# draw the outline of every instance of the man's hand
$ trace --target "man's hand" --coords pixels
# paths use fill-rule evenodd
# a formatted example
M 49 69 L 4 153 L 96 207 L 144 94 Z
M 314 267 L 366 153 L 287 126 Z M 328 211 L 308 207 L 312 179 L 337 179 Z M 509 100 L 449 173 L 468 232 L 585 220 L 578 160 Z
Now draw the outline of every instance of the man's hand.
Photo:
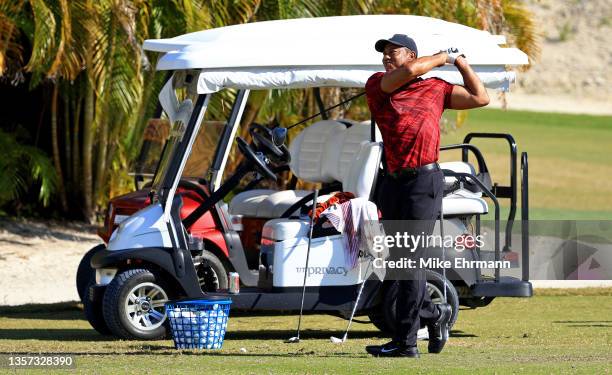
M 461 57 L 465 58 L 465 55 L 459 51 L 456 47 L 451 47 L 447 49 L 439 52 L 440 53 L 445 53 L 446 55 L 446 63 L 448 64 L 452 64 L 454 65 L 457 58 Z
M 450 109 L 468 109 L 486 106 L 490 100 L 486 89 L 479 78 L 469 65 L 464 57 L 456 57 L 454 63 L 454 64 L 462 75 L 465 86 L 455 85 L 451 94 L 450 103 Z

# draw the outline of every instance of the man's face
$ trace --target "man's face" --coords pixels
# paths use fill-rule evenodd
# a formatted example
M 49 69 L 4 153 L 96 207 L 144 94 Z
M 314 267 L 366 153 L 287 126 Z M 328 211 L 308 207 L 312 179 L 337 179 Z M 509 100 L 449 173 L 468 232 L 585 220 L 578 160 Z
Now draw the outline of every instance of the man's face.
M 402 66 L 406 63 L 415 59 L 416 55 L 413 51 L 405 47 L 399 46 L 388 42 L 383 51 L 383 58 L 382 60 L 384 67 L 387 72 L 394 70 Z

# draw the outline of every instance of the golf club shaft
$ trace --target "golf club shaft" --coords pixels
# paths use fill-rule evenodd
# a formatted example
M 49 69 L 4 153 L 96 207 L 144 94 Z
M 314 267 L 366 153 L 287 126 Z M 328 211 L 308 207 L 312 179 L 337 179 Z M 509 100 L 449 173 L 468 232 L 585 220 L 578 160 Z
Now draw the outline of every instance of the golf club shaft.
M 365 283 L 369 275 L 368 273 L 370 268 L 372 264 L 372 260 L 371 256 L 369 256 L 370 260 L 366 269 L 366 271 L 364 275 L 364 279 L 361 284 L 358 293 L 355 303 L 352 310 L 346 330 L 343 337 L 343 341 L 347 339 L 346 338 L 356 311 L 361 295 L 364 288 Z
M 304 303 L 306 285 L 307 275 L 308 274 L 309 256 L 313 231 L 314 221 L 316 210 L 316 205 L 318 197 L 318 189 L 315 188 L 312 208 L 312 212 L 310 220 L 310 224 L 308 241 L 306 258 L 306 262 L 304 272 L 303 287 L 302 291 L 300 313 L 298 323 L 297 334 L 297 338 L 299 339 Z
M 445 256 L 444 235 L 443 222 L 444 218 L 442 210 L 443 208 L 441 204 L 440 211 L 440 230 L 442 249 L 442 264 L 444 264 L 445 260 Z M 444 289 L 443 293 L 444 297 L 444 303 L 448 303 L 447 300 L 447 289 L 446 268 L 442 266 L 443 285 L 443 289 Z

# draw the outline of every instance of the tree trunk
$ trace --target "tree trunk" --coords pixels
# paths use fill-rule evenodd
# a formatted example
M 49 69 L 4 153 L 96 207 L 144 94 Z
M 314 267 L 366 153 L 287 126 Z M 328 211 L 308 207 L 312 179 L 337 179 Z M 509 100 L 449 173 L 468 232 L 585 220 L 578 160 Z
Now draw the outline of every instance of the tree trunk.
M 83 184 L 83 214 L 86 220 L 91 223 L 94 223 L 93 199 L 93 185 L 92 162 L 93 143 L 94 97 L 94 87 L 89 77 L 86 77 L 85 101 L 84 106 L 83 140 L 82 159 L 82 168 L 83 174 L 82 178 Z
M 98 124 L 97 151 L 95 180 L 94 189 L 94 203 L 96 206 L 103 193 L 105 182 L 105 175 L 107 175 L 106 167 L 106 163 L 108 144 L 108 135 L 109 129 L 108 122 L 109 120 L 107 116 L 98 113 L 96 121 Z
M 97 140 L 97 151 L 95 177 L 93 189 L 93 204 L 97 207 L 98 202 L 104 189 L 106 172 L 106 161 L 107 155 L 109 134 L 110 128 L 109 123 L 115 116 L 109 116 L 110 108 L 109 91 L 114 63 L 115 43 L 115 33 L 110 36 L 108 43 L 110 50 L 107 55 L 111 57 L 106 64 L 106 69 L 110 74 L 102 84 L 101 94 L 97 104 L 98 106 L 95 112 L 95 122 L 97 126 L 98 139 Z M 115 22 L 113 21 L 110 27 L 111 31 L 115 29 Z
M 149 120 L 147 113 L 147 107 L 151 98 L 154 93 L 152 88 L 156 86 L 154 83 L 155 81 L 155 75 L 156 71 L 152 68 L 148 71 L 146 71 L 143 81 L 146 84 L 143 84 L 142 96 L 139 105 L 137 126 L 133 133 L 131 145 L 135 150 L 140 150 L 142 146 L 142 137 L 145 127 Z M 137 155 L 136 151 L 133 155 Z M 155 98 L 156 102 L 159 99 Z M 129 158 L 133 160 L 133 157 Z
M 83 98 L 80 96 L 81 92 L 82 86 L 80 83 L 77 87 L 76 93 L 74 100 L 73 110 L 74 110 L 73 116 L 72 147 L 73 152 L 72 155 L 72 171 L 73 191 L 81 191 L 81 172 L 80 163 L 81 157 L 80 130 L 81 114 Z
M 58 112 L 57 107 L 59 87 L 59 83 L 55 83 L 53 88 L 51 108 L 51 131 L 52 151 L 54 164 L 58 178 L 58 192 L 60 196 L 60 201 L 63 212 L 67 212 L 68 208 L 61 164 L 58 140 L 58 135 L 57 122 Z
M 72 181 L 72 174 L 71 154 L 72 156 L 70 133 L 71 126 L 70 121 L 71 118 L 70 113 L 70 90 L 66 88 L 63 98 L 63 102 L 64 114 L 63 118 L 64 122 L 64 158 L 66 169 L 66 176 L 65 180 L 69 191 L 71 186 L 70 181 Z
M 326 108 L 341 102 L 341 92 L 340 88 L 332 87 L 330 88 L 325 88 L 321 90 L 323 98 L 324 104 Z M 330 119 L 339 119 L 344 117 L 344 107 L 340 106 L 328 111 L 328 115 Z

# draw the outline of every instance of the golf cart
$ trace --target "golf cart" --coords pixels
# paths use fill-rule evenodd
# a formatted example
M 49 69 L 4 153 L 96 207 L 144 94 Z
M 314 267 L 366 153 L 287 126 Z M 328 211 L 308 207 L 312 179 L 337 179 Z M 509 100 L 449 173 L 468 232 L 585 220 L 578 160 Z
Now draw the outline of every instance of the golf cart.
M 526 57 L 520 50 L 499 47 L 504 38 L 463 26 L 421 16 L 351 16 L 262 22 L 214 29 L 164 40 L 146 40 L 144 49 L 163 53 L 156 69 L 174 71 L 158 96 L 170 128 L 150 187 L 112 200 L 101 235 L 107 243 L 91 250 L 84 258 L 77 286 L 82 291 L 86 317 L 97 331 L 128 339 L 158 339 L 166 334 L 164 302 L 181 297 L 231 296 L 233 310 L 299 312 L 302 287 L 306 288 L 303 303 L 304 311 L 344 315 L 354 307 L 359 315 L 368 315 L 376 326 L 386 332 L 393 332 L 397 283 L 367 277 L 365 256 L 361 256 L 354 268 L 348 269 L 342 233 L 323 231 L 310 235 L 310 221 L 306 215 L 316 195 L 310 190 L 295 190 L 295 179 L 322 185 L 317 202 L 325 202 L 334 192 L 343 191 L 376 203 L 376 186 L 384 173 L 383 146 L 375 122 L 344 119 L 322 119 L 293 134 L 289 147 L 285 146 L 287 128 L 246 123 L 252 142 L 236 137 L 251 90 L 312 89 L 323 87 L 363 88 L 368 76 L 381 69 L 380 57 L 373 49 L 374 41 L 399 31 L 414 35 L 422 54 L 430 54 L 452 45 L 462 49 L 487 87 L 506 90 L 515 77 L 504 66 L 526 64 Z M 481 217 L 490 211 L 482 195 L 491 199 L 496 223 L 493 248 L 461 252 L 454 248 L 445 248 L 445 257 L 471 260 L 500 259 L 511 250 L 511 236 L 517 202 L 517 148 L 512 136 L 499 134 L 469 134 L 463 144 L 444 146 L 440 150 L 462 150 L 462 161 L 440 164 L 446 175 L 447 193 L 443 200 L 444 227 L 447 235 L 479 235 Z M 529 297 L 533 293 L 528 278 L 528 243 L 523 229 L 522 278 L 502 276 L 498 267 L 488 276 L 480 269 L 448 269 L 444 280 L 441 269 L 427 270 L 428 288 L 434 302 L 441 302 L 445 295 L 453 310 L 452 322 L 456 321 L 460 305 L 483 307 L 495 297 Z M 483 137 L 501 138 L 510 142 L 511 176 L 509 187 L 493 183 L 481 152 L 471 141 Z M 289 169 L 295 178 L 287 190 L 256 189 L 263 179 L 276 180 L 279 173 Z M 500 250 L 499 198 L 511 199 L 504 251 Z M 523 152 L 521 174 L 523 224 L 527 218 L 527 156 Z M 462 83 L 455 68 L 445 67 L 430 74 L 453 83 Z M 226 170 L 233 145 L 244 159 L 232 173 Z M 240 279 L 240 292 L 229 295 L 228 272 L 238 272 Z M 222 120 L 210 114 L 220 99 L 231 100 Z M 251 181 L 227 203 L 223 201 L 247 180 Z M 95 272 L 95 280 L 85 275 L 89 265 Z M 363 284 L 363 296 L 355 302 L 356 291 Z M 468 152 L 475 156 L 477 169 L 469 163 Z M 420 36 L 418 30 L 434 30 L 438 32 Z

